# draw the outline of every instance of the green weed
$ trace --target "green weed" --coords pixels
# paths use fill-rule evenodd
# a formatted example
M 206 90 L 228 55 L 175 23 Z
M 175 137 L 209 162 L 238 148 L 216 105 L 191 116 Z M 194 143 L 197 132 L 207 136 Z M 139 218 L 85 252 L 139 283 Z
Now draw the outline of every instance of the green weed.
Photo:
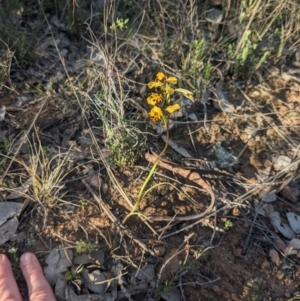
M 206 40 L 203 39 L 199 40 L 194 40 L 189 50 L 189 55 L 185 58 L 183 60 L 183 69 L 184 75 L 191 79 L 195 84 L 196 79 L 199 74 L 200 71 L 203 67 L 203 63 L 205 47 L 205 41 Z
M 108 137 L 106 144 L 108 146 L 110 153 L 110 157 L 109 159 L 111 163 L 116 165 L 120 167 L 124 166 L 133 165 L 138 158 L 139 158 L 142 151 L 145 147 L 145 139 L 142 134 L 136 132 L 135 134 L 134 130 L 132 132 L 130 127 L 123 127 L 125 128 L 117 129 L 119 128 L 114 129 Z M 106 132 L 110 132 L 111 129 L 106 129 Z
M 18 248 L 13 247 L 9 249 L 8 252 L 12 267 L 12 268 L 14 272 L 18 272 L 19 270 L 19 263 L 18 252 Z
M 205 85 L 209 85 L 210 81 L 212 80 L 212 76 L 213 66 L 210 62 L 206 63 L 205 62 L 204 67 L 202 73 L 202 77 L 205 84 Z
M 228 44 L 228 55 L 234 62 L 231 71 L 236 75 L 244 78 L 248 78 L 250 74 L 256 72 L 264 63 L 269 62 L 277 63 L 284 53 L 289 42 L 293 41 L 295 45 L 299 43 L 300 21 L 300 7 L 294 2 L 289 0 L 279 1 L 273 1 L 267 0 L 263 1 L 253 0 L 244 0 L 240 2 L 238 10 L 239 14 L 233 13 L 238 18 L 238 28 L 241 28 L 241 34 L 236 42 Z
M 82 271 L 84 267 L 84 265 L 82 264 L 80 265 L 76 268 L 74 272 L 70 271 L 67 271 L 65 274 L 65 276 L 66 280 L 71 281 L 77 280 L 81 279 L 80 274 Z
M 183 63 L 182 67 L 184 76 L 192 83 L 194 87 L 199 92 L 196 92 L 196 97 L 201 97 L 207 88 L 210 84 L 212 79 L 213 66 L 211 62 L 207 58 L 207 50 L 206 41 L 203 39 L 193 41 L 193 42 L 189 48 L 189 54 L 183 59 Z
M 110 152 L 109 162 L 119 167 L 127 165 L 132 165 L 139 157 L 145 146 L 145 137 L 138 128 L 138 117 L 132 121 L 126 120 L 123 113 L 122 105 L 110 95 L 105 96 L 105 93 L 99 93 L 97 97 L 93 101 L 96 114 L 100 117 L 105 135 L 105 143 Z
M 81 199 L 79 203 L 80 203 L 80 207 L 83 212 L 85 210 L 87 206 L 87 202 L 85 200 Z
M 84 268 L 84 266 L 85 265 L 81 264 L 75 270 L 67 271 L 65 274 L 65 279 L 73 284 L 76 288 L 79 293 L 81 290 L 82 283 L 82 279 L 81 274 Z
M 233 226 L 233 222 L 229 219 L 225 222 L 224 227 L 224 229 L 227 231 L 231 229 Z
M 7 154 L 10 148 L 11 144 L 8 140 L 4 140 L 0 142 L 0 150 L 4 152 L 6 154 Z
M 173 281 L 171 280 L 166 280 L 166 282 L 162 285 L 161 289 L 161 293 L 166 293 L 166 295 L 171 288 L 175 287 L 175 285 Z
M 124 19 L 122 18 L 117 18 L 115 22 L 113 22 L 113 23 L 110 27 L 110 29 L 115 30 L 121 30 L 121 31 L 127 28 L 128 26 L 129 18 Z
M 76 251 L 79 253 L 91 253 L 91 252 L 96 250 L 96 246 L 88 242 L 85 242 L 81 240 L 80 240 L 76 242 Z

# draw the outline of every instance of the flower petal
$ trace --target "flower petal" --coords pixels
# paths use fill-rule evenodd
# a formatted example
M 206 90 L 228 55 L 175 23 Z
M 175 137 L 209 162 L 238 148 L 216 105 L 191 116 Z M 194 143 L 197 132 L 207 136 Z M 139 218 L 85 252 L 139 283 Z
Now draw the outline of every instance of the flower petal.
M 169 86 L 167 85 L 165 89 L 166 94 L 170 95 L 174 94 L 174 92 L 175 90 Z
M 163 82 L 167 79 L 166 75 L 162 72 L 158 72 L 156 75 L 156 80 Z
M 150 105 L 154 106 L 158 103 L 162 101 L 162 95 L 158 93 L 151 93 L 147 98 L 147 103 Z
M 174 112 L 179 110 L 180 109 L 180 105 L 178 104 L 173 104 L 175 105 L 168 106 L 166 109 L 166 111 L 170 113 L 170 114 Z
M 149 115 L 155 123 L 156 122 L 161 120 L 163 116 L 163 112 L 162 112 L 161 108 L 160 108 L 156 106 L 152 106 L 154 107 L 150 110 Z
M 163 83 L 159 81 L 151 81 L 153 82 L 149 82 L 148 85 L 149 89 L 160 87 L 164 84 Z
M 167 78 L 166 82 L 170 83 L 171 84 L 176 85 L 178 81 L 176 77 L 171 77 Z

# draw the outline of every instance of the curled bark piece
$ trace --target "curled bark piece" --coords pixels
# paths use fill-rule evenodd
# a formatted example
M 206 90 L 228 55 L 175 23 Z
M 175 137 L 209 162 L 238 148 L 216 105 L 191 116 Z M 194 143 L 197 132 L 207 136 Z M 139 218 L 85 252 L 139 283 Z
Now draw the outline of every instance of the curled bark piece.
M 197 214 L 186 216 L 177 217 L 159 216 L 150 216 L 149 218 L 154 221 L 185 221 L 190 220 L 199 219 L 211 213 L 215 205 L 215 195 L 210 185 L 202 179 L 201 175 L 197 172 L 187 169 L 181 167 L 176 165 L 171 162 L 160 160 L 158 164 L 161 167 L 177 174 L 195 183 L 204 189 L 210 194 L 211 198 L 211 202 L 208 208 L 204 212 Z M 147 153 L 145 157 L 148 162 L 154 163 L 158 156 L 156 153 Z

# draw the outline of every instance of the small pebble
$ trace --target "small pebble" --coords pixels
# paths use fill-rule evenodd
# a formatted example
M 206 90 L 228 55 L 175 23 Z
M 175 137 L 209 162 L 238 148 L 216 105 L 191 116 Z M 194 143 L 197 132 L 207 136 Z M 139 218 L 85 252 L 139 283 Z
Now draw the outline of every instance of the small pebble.
M 277 266 L 279 266 L 281 261 L 280 262 L 280 258 L 278 252 L 274 249 L 270 249 L 269 251 L 269 255 L 272 262 Z
M 155 246 L 153 250 L 156 255 L 159 256 L 159 257 L 164 255 L 166 250 L 164 247 L 160 246 Z

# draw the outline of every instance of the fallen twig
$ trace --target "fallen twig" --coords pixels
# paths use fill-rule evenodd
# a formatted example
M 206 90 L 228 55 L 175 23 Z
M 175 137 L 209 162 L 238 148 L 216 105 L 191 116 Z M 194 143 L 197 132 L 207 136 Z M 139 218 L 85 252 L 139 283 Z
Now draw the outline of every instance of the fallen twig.
M 98 196 L 87 182 L 83 179 L 82 181 L 85 185 L 88 190 L 92 195 L 97 202 L 99 206 L 106 214 L 111 221 L 116 227 L 119 233 L 123 233 L 132 240 L 136 243 L 144 250 L 149 253 L 153 256 L 156 256 L 154 252 L 151 250 L 147 248 L 147 246 L 136 238 L 134 236 L 125 226 L 121 224 L 121 223 L 108 208 L 106 204 L 102 200 L 101 196 Z
M 176 165 L 171 162 L 159 160 L 158 166 L 159 166 L 175 173 L 195 183 L 206 190 L 210 194 L 211 198 L 211 202 L 208 208 L 204 212 L 197 214 L 186 216 L 177 217 L 159 216 L 150 216 L 149 218 L 154 221 L 171 221 L 169 220 L 178 221 L 185 221 L 190 220 L 199 219 L 211 213 L 215 205 L 215 195 L 210 185 L 202 179 L 201 175 L 197 172 L 187 169 L 181 167 Z M 158 155 L 154 153 L 147 153 L 145 157 L 149 162 L 153 163 L 157 159 Z

